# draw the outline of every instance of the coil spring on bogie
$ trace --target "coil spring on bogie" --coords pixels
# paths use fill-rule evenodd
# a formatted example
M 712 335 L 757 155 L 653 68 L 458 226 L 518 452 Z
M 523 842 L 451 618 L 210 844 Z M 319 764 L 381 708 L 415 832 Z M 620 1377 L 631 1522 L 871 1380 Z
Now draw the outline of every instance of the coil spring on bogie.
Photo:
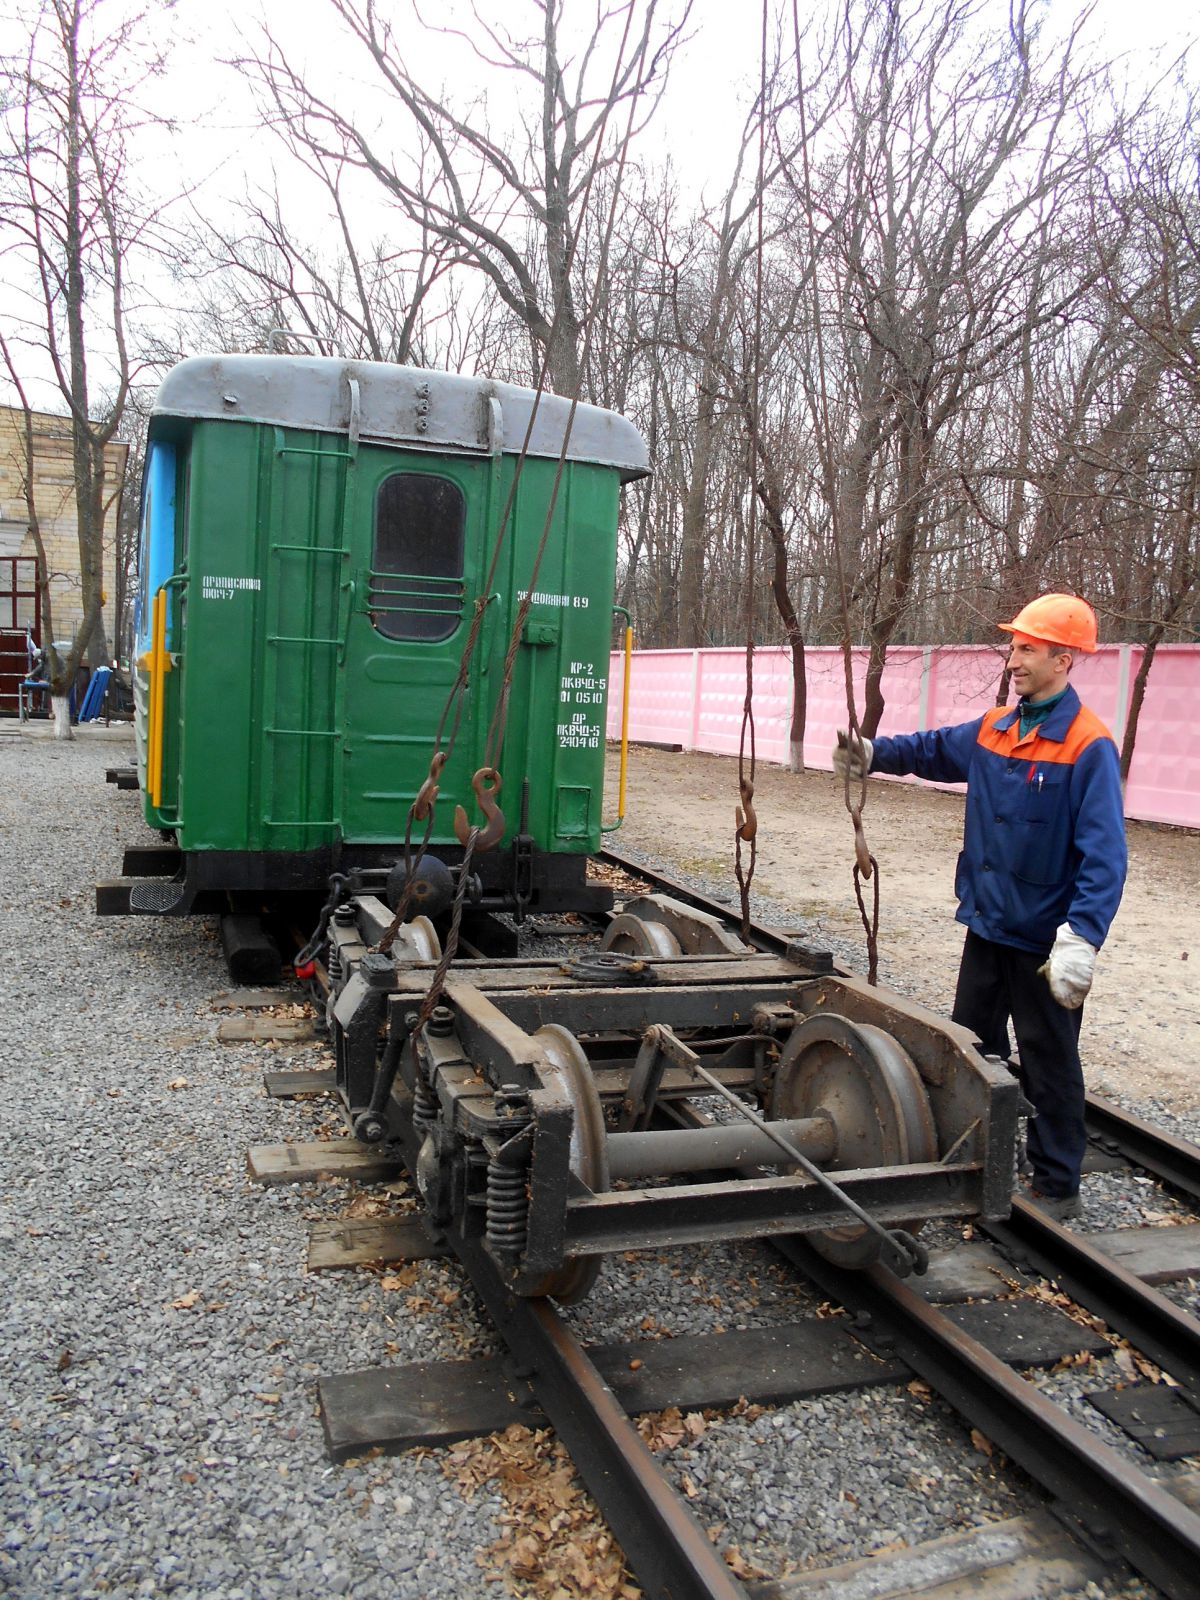
M 489 1245 L 499 1254 L 516 1257 L 524 1251 L 527 1239 L 528 1203 L 525 1167 L 508 1164 L 494 1157 L 489 1161 L 487 1177 L 486 1236 Z
M 427 1133 L 437 1120 L 439 1112 L 439 1102 L 436 1094 L 423 1075 L 418 1071 L 414 1090 L 412 1120 L 415 1128 L 423 1134 Z

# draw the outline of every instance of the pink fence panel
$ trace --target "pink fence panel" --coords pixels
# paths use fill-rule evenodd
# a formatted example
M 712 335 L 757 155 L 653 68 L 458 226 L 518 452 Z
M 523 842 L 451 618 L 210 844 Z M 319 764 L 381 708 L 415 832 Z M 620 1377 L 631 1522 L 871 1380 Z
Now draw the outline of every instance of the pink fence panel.
M 705 749 L 724 754 L 737 754 L 740 746 L 746 683 L 745 652 L 741 649 L 702 651 L 700 685 L 703 698 L 702 719 Z M 791 712 L 791 670 L 785 654 L 777 648 L 755 652 L 753 704 L 756 752 L 762 759 L 784 763 L 787 758 L 787 735 Z
M 1005 652 L 984 647 L 941 647 L 927 650 L 927 674 L 923 721 L 912 726 L 928 728 L 959 724 L 973 720 L 994 704 L 998 681 L 1004 664 Z M 885 671 L 885 691 L 887 686 L 887 675 Z
M 1077 655 L 1071 674 L 1071 681 L 1085 704 L 1099 716 L 1119 743 L 1122 736 L 1128 703 L 1129 676 L 1123 663 L 1128 659 L 1128 647 L 1116 646 L 1103 649 L 1092 655 Z
M 682 744 L 686 748 L 733 755 L 738 752 L 745 687 L 745 658 L 742 649 L 635 651 L 632 670 L 630 736 L 636 740 Z M 1137 819 L 1200 827 L 1200 724 L 1195 713 L 1200 689 L 1200 645 L 1160 646 L 1149 678 L 1126 795 L 1126 814 Z M 911 647 L 890 650 L 883 680 L 885 708 L 880 731 L 889 735 L 972 720 L 993 705 L 1004 654 L 987 646 Z M 804 754 L 806 766 L 828 770 L 837 729 L 847 723 L 842 651 L 821 647 L 806 651 L 807 709 Z M 1132 682 L 1141 659 L 1140 646 L 1111 645 L 1078 659 L 1072 677 L 1084 701 L 1107 723 L 1118 743 L 1123 734 Z M 757 753 L 764 760 L 786 763 L 791 712 L 791 661 L 785 648 L 771 647 L 756 651 L 754 661 L 754 709 Z M 607 732 L 614 739 L 620 734 L 622 657 L 612 656 Z M 862 708 L 867 652 L 852 652 L 855 705 Z
M 1162 646 L 1157 650 L 1149 675 L 1126 792 L 1126 813 L 1143 819 L 1195 827 L 1200 825 L 1200 706 L 1200 650 L 1190 645 Z M 1131 684 L 1140 663 L 1141 650 L 1133 649 L 1127 678 Z
M 629 734 L 632 739 L 656 743 L 680 743 L 690 748 L 700 748 L 695 720 L 699 709 L 697 652 L 689 650 L 635 652 L 632 663 Z M 622 653 L 613 653 L 610 672 L 608 706 L 608 734 L 619 738 L 624 665 Z

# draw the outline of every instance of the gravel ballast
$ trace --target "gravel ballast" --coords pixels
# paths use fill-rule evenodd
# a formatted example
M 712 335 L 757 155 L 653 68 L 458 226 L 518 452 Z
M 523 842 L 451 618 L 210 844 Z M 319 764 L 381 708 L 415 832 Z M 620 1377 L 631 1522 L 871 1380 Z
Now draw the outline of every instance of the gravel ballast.
M 244 1177 L 247 1147 L 306 1135 L 295 1106 L 263 1098 L 260 1074 L 270 1055 L 216 1044 L 212 996 L 228 986 L 212 924 L 201 920 L 95 918 L 92 883 L 119 874 L 123 845 L 148 840 L 135 795 L 105 787 L 104 768 L 132 758 L 128 746 L 83 735 L 67 746 L 28 737 L 0 741 L 4 977 L 0 1024 L 3 1071 L 0 1244 L 6 1267 L 1 1316 L 7 1391 L 0 1470 L 0 1588 L 20 1597 L 122 1595 L 255 1597 L 350 1596 L 363 1600 L 465 1595 L 486 1588 L 475 1555 L 497 1538 L 496 1502 L 485 1494 L 464 1502 L 432 1456 L 373 1459 L 349 1470 L 329 1465 L 313 1400 L 317 1374 L 461 1354 L 469 1296 L 448 1316 L 435 1297 L 450 1277 L 444 1264 L 422 1263 L 417 1284 L 432 1308 L 415 1314 L 369 1274 L 304 1274 L 305 1215 L 336 1215 L 348 1201 L 344 1185 L 258 1190 Z
M 95 918 L 94 880 L 119 874 L 123 847 L 150 841 L 136 795 L 105 788 L 104 768 L 131 760 L 131 746 L 84 734 L 68 746 L 6 730 L 0 738 L 0 866 L 6 882 L 0 1048 L 3 1065 L 0 1244 L 7 1270 L 2 1311 L 8 1403 L 0 1437 L 0 1588 L 18 1597 L 122 1595 L 448 1598 L 498 1592 L 478 1558 L 502 1533 L 503 1502 L 487 1489 L 465 1499 L 443 1471 L 443 1451 L 330 1466 L 314 1404 L 317 1375 L 409 1361 L 460 1358 L 497 1346 L 460 1272 L 449 1262 L 422 1262 L 401 1289 L 382 1272 L 305 1273 L 308 1224 L 345 1213 L 355 1193 L 339 1182 L 259 1190 L 244 1175 L 249 1145 L 310 1138 L 332 1116 L 328 1102 L 273 1102 L 260 1088 L 264 1067 L 316 1064 L 314 1051 L 218 1045 L 213 997 L 228 986 L 212 921 Z M 1040 1498 L 1020 1476 L 986 1455 L 945 1407 L 899 1388 L 825 1397 L 774 1410 L 710 1419 L 702 1434 L 664 1456 L 704 1526 L 768 1572 L 853 1559 L 900 1538 L 912 1543 L 1026 1509 Z M 815 1316 L 820 1301 L 756 1247 L 623 1257 L 607 1263 L 599 1292 L 571 1315 L 588 1340 L 652 1337 Z M 1089 1179 L 1089 1227 L 1135 1222 L 1127 1187 Z M 1103 1591 L 1135 1597 L 1150 1592 L 1135 1582 Z

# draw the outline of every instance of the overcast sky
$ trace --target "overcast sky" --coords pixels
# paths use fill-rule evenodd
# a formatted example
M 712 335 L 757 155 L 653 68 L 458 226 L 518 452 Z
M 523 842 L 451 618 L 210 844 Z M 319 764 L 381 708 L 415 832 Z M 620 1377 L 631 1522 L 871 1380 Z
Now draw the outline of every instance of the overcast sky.
M 255 181 L 269 186 L 272 163 L 281 163 L 280 146 L 254 124 L 252 101 L 232 70 L 221 62 L 255 34 L 255 20 L 262 15 L 296 60 L 307 62 L 343 103 L 366 104 L 374 71 L 345 35 L 327 0 L 179 0 L 163 20 L 176 42 L 159 94 L 161 107 L 179 120 L 179 132 L 172 143 L 150 134 L 137 153 L 148 161 L 148 181 L 163 195 L 198 186 L 196 207 L 218 216 Z M 760 7 L 723 0 L 694 0 L 687 41 L 676 56 L 665 100 L 639 153 L 651 160 L 669 155 L 682 183 L 715 201 L 728 184 L 746 111 L 758 80 Z M 1095 0 L 1083 32 L 1084 47 L 1101 58 L 1122 58 L 1118 70 L 1143 89 L 1156 81 L 1199 30 L 1194 0 Z M 430 36 L 414 24 L 405 38 L 413 71 L 425 82 L 466 98 L 488 75 L 462 43 Z M 7 50 L 29 33 L 25 18 L 35 0 L 0 0 L 0 34 Z M 536 18 L 525 0 L 481 0 L 482 13 L 516 28 Z M 442 22 L 470 23 L 466 0 L 427 0 L 426 13 Z M 1065 31 L 1080 8 L 1067 0 L 1050 0 L 1050 25 Z M 595 12 L 595 0 L 568 0 L 568 13 L 586 26 Z M 1007 17 L 1007 0 L 985 0 L 984 15 L 994 5 L 998 24 Z M 376 234 L 378 212 L 364 215 L 364 229 Z M 678 12 L 682 0 L 659 0 L 663 12 Z M 409 13 L 408 0 L 396 0 L 395 14 L 402 18 Z M 507 113 L 501 96 L 492 103 L 498 119 Z M 0 291 L 0 316 L 10 302 Z M 801 0 L 802 19 L 814 8 Z M 126 0 L 104 0 L 104 7 L 122 5 Z M 40 403 L 54 404 L 43 389 Z
M 759 70 L 760 7 L 723 0 L 694 0 L 686 43 L 675 59 L 665 100 L 656 120 L 652 148 L 668 153 L 685 182 L 723 189 Z M 324 77 L 334 65 L 347 95 L 372 77 L 358 50 L 345 42 L 328 0 L 263 0 L 247 5 L 235 0 L 178 0 L 172 16 L 187 41 L 176 65 L 169 103 L 191 105 L 193 115 L 240 122 L 247 105 L 216 58 L 231 53 L 238 31 L 250 37 L 260 15 L 298 60 L 308 60 Z M 1094 0 L 1082 38 L 1097 54 L 1119 57 L 1134 83 L 1150 83 L 1200 30 L 1195 0 Z M 432 39 L 415 25 L 406 42 L 413 67 L 429 82 L 464 94 L 488 76 L 465 47 L 445 38 Z M 482 13 L 517 29 L 533 10 L 521 0 L 489 0 Z M 424 14 L 444 22 L 468 26 L 471 14 L 465 0 L 430 0 Z M 1051 23 L 1065 30 L 1082 8 L 1073 0 L 1049 0 Z M 568 11 L 589 19 L 594 13 L 592 0 L 568 0 Z M 1007 0 L 989 0 L 983 11 L 994 7 L 999 22 L 1008 14 Z M 801 23 L 814 6 L 801 0 Z M 395 13 L 404 16 L 407 0 L 396 0 Z M 662 11 L 681 7 L 663 0 Z

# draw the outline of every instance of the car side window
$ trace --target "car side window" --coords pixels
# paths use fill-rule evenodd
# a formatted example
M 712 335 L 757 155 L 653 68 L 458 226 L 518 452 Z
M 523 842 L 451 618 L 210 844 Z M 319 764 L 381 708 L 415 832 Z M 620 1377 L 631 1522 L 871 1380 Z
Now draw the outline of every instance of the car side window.
M 450 479 L 426 473 L 397 472 L 381 481 L 375 499 L 373 547 L 368 602 L 372 622 L 377 631 L 389 639 L 435 642 L 449 638 L 463 618 L 466 503 L 462 490 Z

